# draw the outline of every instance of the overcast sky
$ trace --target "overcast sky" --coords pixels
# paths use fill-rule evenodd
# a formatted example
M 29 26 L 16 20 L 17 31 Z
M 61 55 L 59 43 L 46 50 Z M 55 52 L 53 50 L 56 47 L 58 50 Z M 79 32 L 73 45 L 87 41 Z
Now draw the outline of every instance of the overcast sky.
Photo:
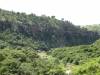
M 100 0 L 0 0 L 0 8 L 8 10 L 18 11 L 19 12 L 34 13 L 37 15 L 42 15 L 44 14 L 48 16 L 53 16 L 51 15 L 57 16 L 55 17 L 59 19 L 64 18 L 65 20 L 69 20 L 73 23 L 77 25 L 95 24 L 100 24 Z

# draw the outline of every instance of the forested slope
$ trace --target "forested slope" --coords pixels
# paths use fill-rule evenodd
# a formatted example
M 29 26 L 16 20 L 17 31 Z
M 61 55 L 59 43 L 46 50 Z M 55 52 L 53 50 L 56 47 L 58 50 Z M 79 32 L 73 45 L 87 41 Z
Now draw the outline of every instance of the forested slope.
M 27 46 L 36 49 L 46 50 L 50 48 L 60 47 L 76 45 L 84 44 L 88 44 L 92 43 L 96 40 L 97 40 L 99 36 L 98 35 L 96 32 L 88 31 L 85 29 L 83 29 L 78 26 L 73 25 L 72 23 L 68 21 L 60 20 L 56 19 L 54 16 L 48 17 L 50 16 L 41 15 L 43 16 L 37 16 L 34 14 L 30 14 L 28 15 L 24 13 L 20 13 L 18 12 L 16 13 L 12 11 L 7 11 L 0 9 L 0 39 L 2 42 L 6 42 L 7 45 L 13 45 L 13 47 L 25 47 Z M 34 47 L 33 45 L 34 43 Z
M 78 26 L 76 26 L 70 22 L 69 21 L 61 20 L 56 19 L 55 16 L 47 16 L 43 15 L 41 16 L 37 16 L 34 14 L 28 14 L 16 12 L 16 13 L 12 11 L 8 11 L 0 9 L 0 75 L 66 75 L 66 71 L 69 70 L 68 67 L 70 65 L 73 67 L 71 68 L 70 68 L 72 75 L 100 75 L 100 40 L 96 40 L 100 38 L 100 36 L 97 31 L 91 31 L 85 28 L 81 28 Z M 67 67 L 66 64 L 69 64 Z
M 83 45 L 70 47 L 58 48 L 53 48 L 49 53 L 49 54 L 58 59 L 61 61 L 62 61 L 63 65 L 64 63 L 66 67 L 67 63 L 70 63 L 71 67 L 70 69 L 72 74 L 73 75 L 100 75 L 100 40 L 97 40 L 96 42 L 90 45 Z M 66 68 L 68 68 L 67 66 Z
M 62 48 L 54 48 L 49 52 L 46 55 L 46 52 L 37 52 L 36 50 L 32 50 L 29 48 L 26 49 L 22 48 L 18 49 L 20 48 L 15 49 L 11 47 L 6 47 L 2 49 L 1 47 L 0 51 L 0 74 L 3 75 L 66 75 L 66 73 L 65 73 L 68 67 L 67 68 L 66 64 L 69 63 L 72 65 L 72 68 L 70 68 L 72 74 L 75 75 L 99 75 L 100 73 L 100 66 L 99 68 L 100 62 L 100 40 L 99 40 L 94 43 L 90 45 L 85 45 L 77 46 Z
M 72 63 L 78 65 L 84 62 L 84 60 L 88 60 L 88 58 L 92 58 L 99 57 L 100 55 L 100 40 L 97 40 L 96 42 L 90 45 L 83 45 L 70 47 L 56 48 L 54 48 L 50 51 L 51 55 L 63 61 L 64 64 L 68 63 Z

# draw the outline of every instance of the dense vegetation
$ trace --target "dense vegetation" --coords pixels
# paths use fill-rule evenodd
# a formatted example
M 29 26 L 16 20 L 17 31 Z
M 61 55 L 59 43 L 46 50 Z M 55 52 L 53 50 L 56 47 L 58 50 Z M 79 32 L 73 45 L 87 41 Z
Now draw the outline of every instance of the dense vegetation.
M 65 75 L 64 72 L 63 68 L 60 66 L 59 62 L 55 61 L 57 60 L 52 60 L 44 58 L 42 58 L 33 50 L 27 50 L 29 49 L 25 50 L 24 49 L 20 50 L 14 49 L 14 50 L 10 48 L 6 48 L 4 49 L 0 49 L 0 75 Z
M 96 58 L 90 59 L 83 64 L 82 64 L 78 66 L 74 66 L 73 69 L 73 75 L 100 75 L 100 57 Z
M 30 14 L 28 15 L 24 13 L 20 13 L 18 12 L 16 13 L 12 11 L 7 11 L 0 9 L 0 75 L 66 75 L 66 70 L 68 70 L 70 65 L 73 66 L 69 69 L 72 71 L 72 75 L 100 75 L 100 50 L 100 40 L 97 40 L 100 36 L 98 33 L 100 33 L 99 31 L 85 29 L 89 27 L 86 27 L 82 28 L 78 26 L 76 26 L 70 22 L 69 21 L 61 20 L 56 19 L 55 16 L 51 16 L 51 17 L 43 15 L 41 16 L 37 16 L 34 14 Z M 67 67 L 66 65 L 67 63 Z
M 44 56 L 41 51 L 39 52 L 38 52 L 35 50 L 31 50 L 30 48 L 26 49 L 22 48 L 18 49 L 20 48 L 15 49 L 8 47 L 2 49 L 1 47 L 0 52 L 0 74 L 3 75 L 67 75 L 65 74 L 66 66 L 64 66 L 68 63 L 70 63 L 72 64 L 72 68 L 71 68 L 73 75 L 99 75 L 100 73 L 99 68 L 100 70 L 99 64 L 100 66 L 100 45 L 99 47 L 100 43 L 100 40 L 99 40 L 94 43 L 90 45 L 85 46 L 87 45 L 85 45 L 72 47 L 61 48 L 57 48 L 53 49 L 49 52 L 48 51 L 48 55 L 44 57 Z M 54 57 L 51 57 L 52 56 Z
M 99 57 L 100 55 L 100 46 L 99 48 L 100 44 L 100 40 L 97 41 L 97 42 L 91 45 L 87 45 L 75 46 L 71 47 L 57 48 L 51 50 L 51 52 L 52 56 L 56 57 L 64 62 L 65 64 L 69 62 L 69 63 L 73 63 L 77 65 L 81 64 L 83 61 L 88 59 L 89 58 Z
M 4 41 L 10 44 L 11 45 L 17 46 L 26 47 L 26 46 L 38 49 L 45 50 L 49 49 L 50 48 L 60 47 L 76 45 L 85 44 L 89 44 L 94 42 L 99 37 L 97 33 L 96 32 L 88 31 L 84 28 L 83 29 L 78 26 L 74 26 L 71 22 L 67 21 L 61 20 L 56 19 L 54 16 L 48 17 L 50 16 L 41 15 L 43 16 L 36 16 L 35 14 L 31 14 L 27 15 L 25 13 L 21 13 L 17 12 L 17 13 L 9 11 L 6 11 L 1 9 L 0 12 L 0 40 Z M 34 47 L 33 46 L 34 43 Z M 37 46 L 39 47 L 36 47 Z
M 64 63 L 66 65 L 68 63 L 74 64 L 72 68 L 73 72 L 73 75 L 85 75 L 83 74 L 88 75 L 99 75 L 100 73 L 100 65 L 99 67 L 100 63 L 100 40 L 97 40 L 96 42 L 90 45 L 85 45 L 77 46 L 69 47 L 59 48 L 55 48 L 50 51 L 50 53 L 52 56 L 57 58 L 63 62 L 61 63 Z

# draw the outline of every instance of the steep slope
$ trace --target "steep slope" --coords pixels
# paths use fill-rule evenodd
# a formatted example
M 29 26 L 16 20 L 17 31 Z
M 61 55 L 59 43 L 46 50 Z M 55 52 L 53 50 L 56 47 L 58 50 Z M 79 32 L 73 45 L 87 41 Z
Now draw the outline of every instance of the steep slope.
M 49 17 L 50 16 L 41 15 L 43 16 L 36 16 L 35 14 L 31 14 L 27 15 L 25 13 L 21 13 L 17 12 L 17 13 L 11 11 L 7 11 L 0 9 L 0 39 L 6 47 L 7 46 L 11 46 L 17 48 L 24 47 L 28 47 L 32 48 L 36 50 L 40 49 L 42 50 L 46 50 L 50 48 L 60 47 L 76 45 L 83 44 L 88 44 L 92 43 L 99 38 L 98 34 L 96 32 L 88 31 L 77 26 L 75 26 L 71 23 L 68 21 L 59 20 L 57 19 L 53 16 Z M 2 44 L 1 45 L 2 47 Z

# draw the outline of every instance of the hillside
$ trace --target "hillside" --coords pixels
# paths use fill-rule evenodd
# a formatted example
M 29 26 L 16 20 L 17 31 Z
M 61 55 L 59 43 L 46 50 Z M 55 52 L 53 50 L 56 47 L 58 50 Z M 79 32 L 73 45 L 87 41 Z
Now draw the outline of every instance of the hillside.
M 70 70 L 72 71 L 72 75 L 85 75 L 83 74 L 88 75 L 100 75 L 100 65 L 99 67 L 100 63 L 100 40 L 97 40 L 96 42 L 90 45 L 83 45 L 70 47 L 58 48 L 53 48 L 49 53 L 49 54 L 58 59 L 61 61 L 62 61 L 63 64 L 67 65 L 69 62 L 71 66 Z M 68 68 L 67 66 L 66 68 Z
M 67 73 L 71 72 L 71 75 L 100 75 L 100 38 L 99 31 L 91 30 L 88 29 L 90 28 L 84 27 L 82 28 L 78 26 L 76 26 L 70 22 L 69 21 L 61 20 L 56 19 L 55 16 L 47 16 L 43 15 L 41 16 L 37 16 L 34 14 L 28 14 L 10 11 L 8 11 L 0 9 L 0 75 L 68 75 Z
M 24 13 L 20 13 L 18 12 L 16 13 L 12 11 L 8 11 L 0 9 L 0 39 L 3 43 L 11 46 L 17 48 L 21 47 L 25 47 L 27 46 L 34 49 L 39 50 L 37 49 L 46 50 L 52 48 L 68 46 L 78 45 L 83 44 L 88 44 L 92 43 L 99 38 L 98 34 L 97 33 L 92 31 L 88 31 L 85 29 L 80 28 L 79 26 L 75 26 L 75 25 L 68 21 L 60 20 L 56 19 L 55 16 L 51 16 L 51 17 L 43 15 L 41 16 L 37 16 L 34 14 L 30 14 L 28 15 Z
M 78 65 L 82 63 L 83 63 L 84 60 L 88 60 L 88 58 L 90 58 L 99 57 L 100 55 L 100 49 L 99 44 L 100 46 L 100 40 L 97 40 L 96 42 L 90 45 L 86 45 L 74 46 L 70 47 L 58 48 L 53 48 L 50 52 L 52 56 L 58 58 L 58 59 L 63 61 L 64 64 L 68 63 L 72 63 Z
M 66 72 L 68 68 L 69 67 L 65 65 L 68 63 L 70 63 L 72 67 L 70 68 L 72 75 L 99 75 L 100 73 L 99 68 L 100 70 L 99 64 L 100 66 L 100 50 L 99 43 L 100 45 L 100 40 L 99 40 L 94 43 L 90 45 L 85 45 L 69 47 L 61 48 L 54 48 L 49 52 L 45 53 L 47 52 L 38 51 L 38 52 L 35 50 L 20 48 L 22 49 L 14 49 L 9 47 L 3 48 L 5 49 L 0 49 L 0 74 L 3 75 L 66 75 Z

